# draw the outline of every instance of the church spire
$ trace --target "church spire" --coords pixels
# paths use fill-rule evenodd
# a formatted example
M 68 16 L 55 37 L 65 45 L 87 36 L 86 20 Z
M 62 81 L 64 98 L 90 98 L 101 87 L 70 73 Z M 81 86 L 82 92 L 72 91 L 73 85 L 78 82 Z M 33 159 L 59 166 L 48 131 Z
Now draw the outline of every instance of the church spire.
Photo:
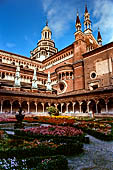
M 87 4 L 85 6 L 85 13 L 88 13 Z
M 46 26 L 48 26 L 48 20 L 46 20 Z
M 84 33 L 92 33 L 91 26 L 90 14 L 89 13 L 87 8 L 87 4 L 85 7 L 84 20 L 84 29 L 85 27 Z
M 77 11 L 76 23 L 75 27 L 76 25 L 76 31 L 80 31 L 81 29 L 81 23 L 79 18 L 78 9 Z
M 102 39 L 101 34 L 99 29 L 98 27 L 98 32 L 97 41 L 99 45 L 102 45 Z

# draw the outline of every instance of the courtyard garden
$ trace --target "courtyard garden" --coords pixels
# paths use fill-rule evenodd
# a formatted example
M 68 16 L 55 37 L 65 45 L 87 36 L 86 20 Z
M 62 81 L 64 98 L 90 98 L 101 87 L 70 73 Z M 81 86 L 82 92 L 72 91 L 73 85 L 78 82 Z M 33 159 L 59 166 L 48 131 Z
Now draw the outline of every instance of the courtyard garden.
M 89 136 L 93 136 L 101 141 L 113 141 L 113 118 L 93 118 L 85 117 L 87 118 L 82 117 L 62 116 L 37 116 L 27 115 L 24 117 L 23 124 L 24 126 L 21 128 L 14 129 L 14 126 L 17 121 L 14 116 L 2 116 L 0 119 L 0 169 L 19 170 L 42 170 L 46 169 L 49 170 L 66 169 L 70 169 L 70 162 L 72 162 L 72 158 L 77 159 L 80 155 L 85 153 L 84 147 L 86 146 L 90 147 L 91 143 L 90 139 L 93 139 Z

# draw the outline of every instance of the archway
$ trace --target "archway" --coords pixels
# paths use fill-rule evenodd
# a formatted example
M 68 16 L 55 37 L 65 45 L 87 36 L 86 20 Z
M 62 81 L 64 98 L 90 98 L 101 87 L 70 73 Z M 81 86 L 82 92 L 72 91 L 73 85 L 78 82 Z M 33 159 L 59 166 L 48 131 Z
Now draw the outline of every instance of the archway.
M 55 104 L 53 103 L 50 105 L 55 107 Z
M 27 101 L 23 101 L 21 105 L 22 109 L 23 112 L 26 113 L 28 112 L 28 106 Z
M 74 113 L 76 113 L 76 114 L 80 112 L 80 108 L 79 103 L 77 100 L 75 103 L 74 109 Z
M 37 112 L 39 113 L 43 113 L 43 107 L 40 101 L 37 105 Z
M 111 114 L 113 114 L 113 98 L 109 98 L 108 102 L 107 106 L 108 104 L 108 112 Z
M 98 113 L 106 113 L 106 109 L 105 100 L 103 99 L 99 99 L 98 106 L 97 104 L 98 109 Z
M 65 113 L 66 111 L 66 103 L 64 103 L 62 107 L 62 113 Z
M 68 106 L 68 112 L 71 113 L 73 112 L 73 105 L 71 101 Z
M 82 113 L 86 113 L 87 109 L 87 102 L 86 101 L 82 101 L 81 107 L 81 111 Z
M 90 100 L 89 108 L 89 112 L 92 113 L 96 113 L 96 102 L 94 100 Z
M 3 104 L 2 111 L 5 113 L 10 113 L 11 111 L 11 105 L 9 100 L 5 100 L 4 102 L 3 100 Z
M 15 102 L 14 100 L 12 107 L 13 113 L 15 113 L 19 111 L 19 109 L 20 105 L 18 100 L 16 100 Z
M 47 112 L 48 112 L 47 107 L 49 107 L 49 104 L 46 102 L 44 105 L 44 111 Z
M 30 112 L 32 113 L 36 113 L 36 106 L 34 101 L 33 100 L 30 104 Z
M 61 104 L 59 103 L 57 107 L 57 108 L 59 111 L 60 113 L 61 111 Z

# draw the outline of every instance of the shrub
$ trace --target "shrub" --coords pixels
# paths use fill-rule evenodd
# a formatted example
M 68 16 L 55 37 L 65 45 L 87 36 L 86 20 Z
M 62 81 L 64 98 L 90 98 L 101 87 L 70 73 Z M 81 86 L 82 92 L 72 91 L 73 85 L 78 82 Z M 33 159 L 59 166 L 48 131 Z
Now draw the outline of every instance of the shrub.
M 59 114 L 59 110 L 54 107 L 55 106 L 49 106 L 51 107 L 47 107 L 47 108 L 49 115 L 51 115 L 58 116 Z

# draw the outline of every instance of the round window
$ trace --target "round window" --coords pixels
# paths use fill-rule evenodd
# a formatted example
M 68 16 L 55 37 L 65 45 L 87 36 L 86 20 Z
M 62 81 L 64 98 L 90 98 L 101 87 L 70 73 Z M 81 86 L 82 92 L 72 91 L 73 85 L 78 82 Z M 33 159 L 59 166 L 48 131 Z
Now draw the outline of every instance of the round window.
M 92 73 L 91 74 L 91 78 L 94 78 L 92 79 L 96 78 L 96 73 L 94 72 Z
M 62 82 L 60 85 L 60 90 L 63 91 L 64 89 L 64 84 Z

